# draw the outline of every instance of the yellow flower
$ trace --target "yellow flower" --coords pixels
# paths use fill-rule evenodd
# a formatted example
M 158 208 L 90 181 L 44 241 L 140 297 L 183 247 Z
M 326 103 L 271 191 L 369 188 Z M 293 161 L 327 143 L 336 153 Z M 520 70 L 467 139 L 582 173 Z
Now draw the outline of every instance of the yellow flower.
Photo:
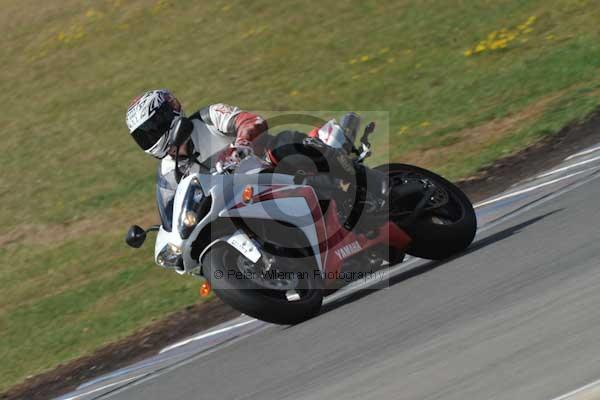
M 352 65 L 356 64 L 358 61 L 357 59 L 351 59 L 348 63 Z
M 419 125 L 424 128 L 429 127 L 431 125 L 430 122 L 426 121 L 423 122 Z
M 57 36 L 57 40 L 60 41 L 64 41 L 66 38 L 66 34 L 64 32 L 60 32 Z
M 497 41 L 494 43 L 498 48 L 506 48 L 507 46 L 507 41 L 506 39 L 502 39 Z
M 360 57 L 361 62 L 365 62 L 369 61 L 370 57 L 367 55 L 363 55 L 362 57 L 361 55 L 361 59 Z
M 385 54 L 389 52 L 391 50 L 388 48 L 383 48 L 379 50 L 379 54 Z
M 409 127 L 407 126 L 402 126 L 399 131 L 398 133 L 401 135 L 406 133 L 409 129 Z
M 292 90 L 290 93 L 291 96 L 295 97 L 299 95 L 301 93 L 297 90 Z
M 489 50 L 491 51 L 508 48 L 509 43 L 520 37 L 522 35 L 530 33 L 534 30 L 531 26 L 538 18 L 534 16 L 530 16 L 525 22 L 512 29 L 503 28 L 497 31 L 493 31 L 488 34 L 486 39 L 479 42 L 473 49 L 469 49 L 463 52 L 465 57 L 469 57 L 475 54 L 479 54 Z M 520 42 L 525 42 L 528 40 L 521 39 Z
M 546 37 L 546 39 L 550 41 L 554 39 L 554 35 L 552 34 L 548 34 Z
M 231 5 L 226 5 L 221 8 L 221 9 L 223 12 L 227 12 L 231 9 Z

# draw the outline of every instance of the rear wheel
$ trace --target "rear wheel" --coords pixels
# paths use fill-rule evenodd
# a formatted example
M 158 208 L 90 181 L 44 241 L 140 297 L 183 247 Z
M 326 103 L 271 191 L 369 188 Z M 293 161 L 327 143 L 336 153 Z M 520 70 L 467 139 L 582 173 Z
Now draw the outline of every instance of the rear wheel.
M 206 255 L 203 260 L 204 275 L 210 283 L 216 295 L 223 301 L 239 311 L 255 318 L 268 322 L 279 324 L 297 324 L 318 314 L 321 306 L 323 297 L 322 282 L 319 271 L 311 268 L 301 267 L 303 263 L 286 260 L 280 262 L 286 267 L 279 269 L 277 260 L 265 273 L 264 257 L 255 264 L 250 261 L 235 249 L 226 244 L 216 244 Z M 274 256 L 267 256 L 271 261 L 280 259 Z
M 412 245 L 406 250 L 408 254 L 418 257 L 437 260 L 446 258 L 465 250 L 472 242 L 475 236 L 477 227 L 476 217 L 472 204 L 466 195 L 455 185 L 435 173 L 415 166 L 404 164 L 389 164 L 374 168 L 388 174 L 391 185 L 400 185 L 410 182 L 419 182 L 432 190 L 431 194 L 422 213 L 413 222 L 408 217 L 416 204 L 421 199 L 420 195 L 412 199 L 408 198 L 392 199 L 390 206 L 390 219 L 396 223 L 410 235 L 413 240 Z

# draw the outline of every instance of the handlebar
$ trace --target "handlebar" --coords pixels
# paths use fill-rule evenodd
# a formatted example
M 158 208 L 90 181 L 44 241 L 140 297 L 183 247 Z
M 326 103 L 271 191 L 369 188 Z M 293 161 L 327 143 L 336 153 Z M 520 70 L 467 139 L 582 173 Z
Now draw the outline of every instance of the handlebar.
M 231 173 L 239 164 L 239 162 L 235 161 L 224 162 L 218 161 L 215 166 L 216 170 L 213 174 L 214 175 Z

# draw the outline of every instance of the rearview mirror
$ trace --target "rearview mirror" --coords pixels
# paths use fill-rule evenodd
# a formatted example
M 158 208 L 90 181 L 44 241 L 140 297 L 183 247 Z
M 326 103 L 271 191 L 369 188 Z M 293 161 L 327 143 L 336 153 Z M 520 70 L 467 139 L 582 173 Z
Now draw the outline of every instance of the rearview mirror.
M 146 238 L 146 231 L 137 225 L 132 225 L 129 229 L 126 235 L 125 241 L 130 247 L 137 248 L 141 247 L 144 242 Z
M 179 147 L 189 139 L 193 130 L 193 124 L 191 120 L 185 117 L 181 117 L 177 122 L 175 127 L 173 131 L 172 137 L 170 139 L 170 145 L 173 146 Z

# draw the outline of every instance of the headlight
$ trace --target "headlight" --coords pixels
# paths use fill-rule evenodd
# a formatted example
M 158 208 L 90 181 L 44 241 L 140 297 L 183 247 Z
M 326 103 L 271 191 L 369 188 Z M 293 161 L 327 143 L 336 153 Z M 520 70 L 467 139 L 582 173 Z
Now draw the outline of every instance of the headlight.
M 168 268 L 177 267 L 183 267 L 183 261 L 181 256 L 182 252 L 180 247 L 170 243 L 168 243 L 159 253 L 156 259 L 156 261 L 160 266 Z
M 200 182 L 197 178 L 193 178 L 191 181 L 184 198 L 182 210 L 179 219 L 179 233 L 183 239 L 187 239 L 196 226 L 200 219 L 199 214 L 208 200 L 203 194 Z

